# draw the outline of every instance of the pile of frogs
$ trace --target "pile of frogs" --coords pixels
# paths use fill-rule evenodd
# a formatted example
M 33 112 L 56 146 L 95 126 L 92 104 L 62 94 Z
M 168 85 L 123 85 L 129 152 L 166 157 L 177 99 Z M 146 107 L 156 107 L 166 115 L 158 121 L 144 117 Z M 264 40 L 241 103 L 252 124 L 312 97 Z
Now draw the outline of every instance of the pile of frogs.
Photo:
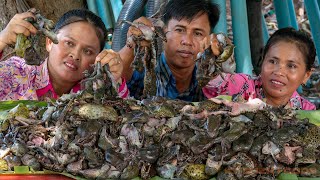
M 12 170 L 14 166 L 26 165 L 37 171 L 45 169 L 60 172 L 65 172 L 90 179 L 130 179 L 138 176 L 145 180 L 158 175 L 163 178 L 206 179 L 213 177 L 220 179 L 272 179 L 282 172 L 293 172 L 301 176 L 320 177 L 320 152 L 320 128 L 310 123 L 306 120 L 296 120 L 294 111 L 289 109 L 267 107 L 259 100 L 251 99 L 247 102 L 236 102 L 215 98 L 197 103 L 192 103 L 158 97 L 153 97 L 139 101 L 131 99 L 97 99 L 91 94 L 87 92 L 65 95 L 45 107 L 28 107 L 21 104 L 10 110 L 6 120 L 2 122 L 0 137 L 1 150 L 0 157 L 1 170 Z

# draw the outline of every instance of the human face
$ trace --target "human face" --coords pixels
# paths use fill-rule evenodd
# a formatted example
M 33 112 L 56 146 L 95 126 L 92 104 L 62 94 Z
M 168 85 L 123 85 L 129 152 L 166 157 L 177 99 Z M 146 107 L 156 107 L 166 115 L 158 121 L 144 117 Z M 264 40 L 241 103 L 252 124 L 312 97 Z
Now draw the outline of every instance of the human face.
M 306 83 L 310 76 L 312 71 L 306 71 L 306 64 L 304 60 L 305 58 L 304 56 L 295 44 L 288 42 L 280 41 L 270 47 L 269 51 L 267 52 L 262 65 L 261 77 L 265 95 L 267 99 L 267 103 L 275 106 L 286 105 L 293 93 L 302 83 Z
M 196 57 L 200 50 L 200 41 L 204 39 L 210 33 L 210 29 L 209 20 L 207 14 L 197 15 L 190 23 L 187 19 L 183 19 L 180 21 L 173 19 L 169 20 L 168 24 L 165 30 L 166 34 L 167 41 L 164 45 L 164 50 L 168 65 L 172 68 L 180 69 L 189 68 L 193 70 L 194 66 L 194 61 Z
M 57 36 L 59 43 L 55 44 L 47 38 L 46 50 L 49 52 L 48 67 L 51 79 L 57 79 L 61 82 L 72 83 L 72 84 L 76 83 L 84 77 L 84 71 L 90 68 L 90 65 L 94 63 L 95 59 L 98 54 L 100 50 L 100 45 L 98 37 L 95 30 L 94 26 L 86 22 L 76 22 L 65 26 L 59 30 Z

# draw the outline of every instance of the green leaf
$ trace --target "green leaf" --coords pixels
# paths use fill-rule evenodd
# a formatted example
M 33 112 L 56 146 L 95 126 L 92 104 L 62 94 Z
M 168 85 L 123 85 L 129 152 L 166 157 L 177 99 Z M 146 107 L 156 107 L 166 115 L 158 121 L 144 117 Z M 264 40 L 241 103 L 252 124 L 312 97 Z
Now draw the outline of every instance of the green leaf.
M 279 180 L 298 180 L 298 178 L 296 174 L 285 173 L 281 173 L 277 178 Z
M 298 180 L 320 180 L 320 177 L 315 178 L 303 177 L 298 177 Z
M 25 174 L 30 173 L 30 169 L 29 166 L 14 166 L 14 172 L 18 174 Z
M 43 101 L 27 100 L 20 100 L 18 101 L 0 101 L 0 112 L 5 111 L 6 111 L 10 110 L 16 106 L 21 103 L 27 106 L 30 106 L 43 107 L 47 106 L 48 103 Z
M 305 110 L 297 110 L 297 118 L 301 120 L 307 118 L 309 119 L 309 122 L 314 124 L 318 126 L 320 126 L 320 110 L 315 110 L 311 111 Z
M 231 101 L 232 101 L 232 96 L 228 95 L 220 95 L 216 97 L 215 98 L 226 100 Z

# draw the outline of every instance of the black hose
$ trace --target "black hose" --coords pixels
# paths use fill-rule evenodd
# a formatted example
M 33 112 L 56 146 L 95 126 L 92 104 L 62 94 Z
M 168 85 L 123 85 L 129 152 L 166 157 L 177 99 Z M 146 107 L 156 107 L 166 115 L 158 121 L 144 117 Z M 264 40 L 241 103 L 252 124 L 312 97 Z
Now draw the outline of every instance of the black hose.
M 117 22 L 113 35 L 112 45 L 112 49 L 115 51 L 119 51 L 126 43 L 127 36 L 127 32 L 130 26 L 129 24 L 125 23 L 120 24 L 121 20 L 133 21 L 139 17 L 141 16 L 144 6 L 145 5 L 147 0 L 126 0 L 121 11 L 119 16 Z
M 148 0 L 147 4 L 146 5 L 146 17 L 150 17 L 159 10 L 160 6 L 163 1 L 164 0 Z

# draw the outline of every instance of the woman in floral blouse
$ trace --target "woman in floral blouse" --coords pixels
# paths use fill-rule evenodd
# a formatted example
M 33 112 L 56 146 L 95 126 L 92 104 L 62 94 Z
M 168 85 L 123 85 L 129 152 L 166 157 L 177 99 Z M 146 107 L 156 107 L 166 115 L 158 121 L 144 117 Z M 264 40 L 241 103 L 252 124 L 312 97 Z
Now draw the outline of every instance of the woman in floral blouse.
M 267 104 L 275 107 L 284 106 L 299 109 L 308 110 L 312 110 L 316 109 L 315 105 L 305 99 L 298 94 L 296 90 L 301 84 L 305 84 L 311 75 L 313 70 L 313 66 L 316 53 L 313 42 L 308 35 L 292 28 L 284 28 L 278 30 L 271 36 L 266 45 L 262 56 L 263 60 L 261 73 L 256 79 L 244 74 L 230 74 L 222 73 L 223 79 L 221 76 L 217 76 L 208 83 L 203 89 L 204 94 L 208 98 L 223 94 L 232 95 L 242 95 L 246 100 L 250 97 L 263 99 Z
M 110 50 L 103 50 L 105 39 L 107 32 L 104 24 L 100 18 L 93 13 L 87 10 L 78 9 L 69 11 L 62 16 L 57 23 L 55 29 L 59 43 L 55 45 L 48 37 L 46 40 L 46 49 L 50 54 L 40 66 L 35 66 L 27 65 L 24 59 L 14 56 L 7 60 L 0 63 L 0 100 L 20 100 L 24 99 L 31 100 L 42 100 L 47 97 L 56 99 L 63 94 L 80 91 L 80 86 L 79 82 L 84 78 L 84 71 L 90 69 L 92 64 L 103 59 L 103 63 L 108 63 L 111 71 L 116 81 L 121 84 L 118 92 L 120 97 L 128 97 L 128 91 L 125 81 L 121 76 L 122 70 L 122 63 L 120 57 L 115 53 Z M 34 14 L 30 12 L 18 14 L 13 17 L 7 26 L 0 34 L 0 53 L 8 45 L 16 43 L 17 34 L 22 33 L 27 36 L 37 33 L 37 29 L 24 19 L 30 17 L 35 18 Z

